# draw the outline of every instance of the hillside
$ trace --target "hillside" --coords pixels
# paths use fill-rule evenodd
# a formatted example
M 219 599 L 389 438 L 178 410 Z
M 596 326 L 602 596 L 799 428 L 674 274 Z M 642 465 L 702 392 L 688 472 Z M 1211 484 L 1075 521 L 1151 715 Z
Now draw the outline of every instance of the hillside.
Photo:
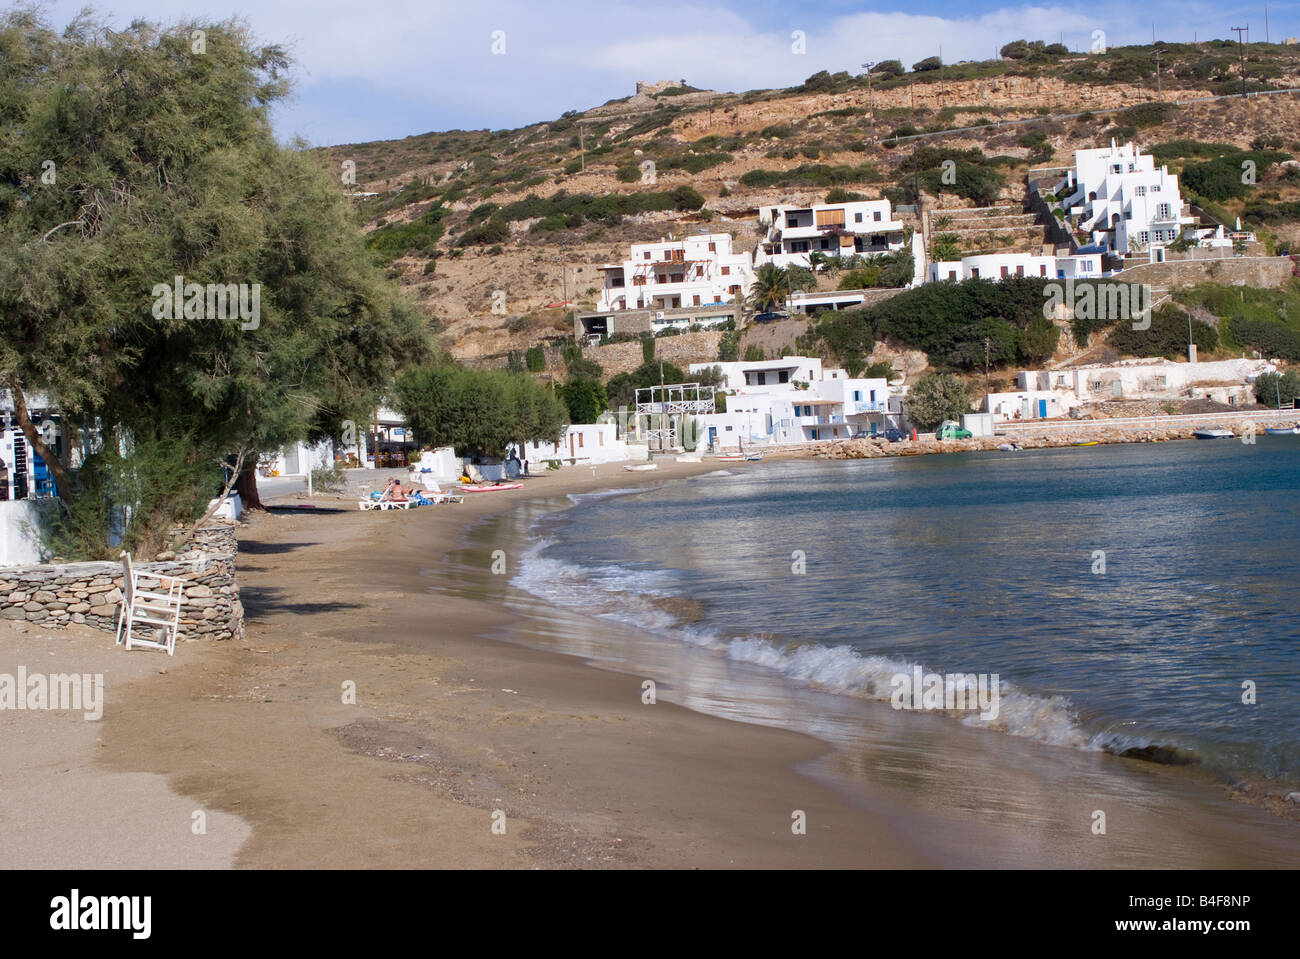
M 503 365 L 509 353 L 570 336 L 567 308 L 592 306 L 600 280 L 595 265 L 624 258 L 628 244 L 701 229 L 730 231 L 744 250 L 758 241 L 757 208 L 765 203 L 821 201 L 832 188 L 911 205 L 918 198 L 941 230 L 965 223 L 956 210 L 1002 205 L 1011 216 L 956 233 L 959 252 L 1042 248 L 1042 232 L 1013 217 L 1022 209 L 1028 170 L 1068 164 L 1074 151 L 1132 137 L 1177 172 L 1202 167 L 1185 180 L 1207 191 L 1188 198 L 1222 219 L 1244 216 L 1271 251 L 1300 241 L 1300 172 L 1289 155 L 1300 152 L 1300 98 L 1291 93 L 1242 98 L 1237 46 L 1224 41 L 1112 49 L 1102 54 L 1072 54 L 1041 45 L 1009 50 L 1004 59 L 890 73 L 902 64 L 878 65 L 872 77 L 821 72 L 791 89 L 726 93 L 664 83 L 643 85 L 631 96 L 515 130 L 429 133 L 400 140 L 336 146 L 321 151 L 335 170 L 347 159 L 356 163 L 357 192 L 378 194 L 356 201 L 372 244 L 439 330 L 445 349 L 470 364 Z M 1248 44 L 1246 61 L 1247 91 L 1300 87 L 1300 46 Z M 1257 182 L 1241 189 L 1224 181 L 1222 168 L 1240 169 L 1239 158 L 1265 155 Z M 957 162 L 957 184 L 941 184 L 938 170 L 946 158 Z

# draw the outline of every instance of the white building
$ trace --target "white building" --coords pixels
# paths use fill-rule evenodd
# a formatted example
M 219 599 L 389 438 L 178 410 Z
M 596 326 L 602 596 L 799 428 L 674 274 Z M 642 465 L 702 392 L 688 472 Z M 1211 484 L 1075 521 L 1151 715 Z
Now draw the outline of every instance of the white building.
M 528 461 L 531 473 L 545 470 L 547 461 L 557 460 L 566 465 L 593 465 L 610 462 L 648 459 L 648 449 L 645 445 L 631 444 L 617 436 L 617 424 L 612 421 L 591 424 L 571 424 L 557 444 L 530 442 L 524 445 L 522 457 Z
M 1080 402 L 1089 403 L 1120 399 L 1171 398 L 1188 395 L 1187 391 L 1208 386 L 1245 386 L 1252 383 L 1262 372 L 1275 372 L 1276 366 L 1264 360 L 1241 359 L 1207 362 L 1178 362 L 1161 359 L 1144 358 L 1124 361 L 1110 365 L 1089 365 L 1049 371 L 1020 371 L 1016 381 L 1022 389 L 1071 393 Z
M 693 375 L 715 365 L 721 369 L 725 383 L 718 390 L 727 390 L 726 412 L 695 417 L 694 427 L 698 430 L 701 444 L 718 449 L 755 445 L 792 444 L 849 438 L 857 431 L 878 431 L 899 424 L 899 407 L 885 378 L 852 378 L 842 369 L 824 369 L 819 358 L 792 356 L 768 361 L 691 364 L 690 371 Z
M 961 281 L 980 278 L 996 280 L 1011 276 L 1059 279 L 1064 278 L 1099 278 L 1102 274 L 1101 254 L 1097 253 L 1058 257 L 1051 255 L 1037 255 L 1026 253 L 1000 253 L 964 256 L 960 261 L 940 261 L 930 264 L 929 281 L 934 282 L 942 280 Z
M 1211 362 L 1180 362 L 1149 358 L 1129 360 L 1107 366 L 1092 365 L 1053 370 L 1021 371 L 1017 374 L 1018 391 L 985 395 L 983 407 L 997 422 L 1062 417 L 1081 405 L 1121 400 L 1148 400 L 1204 398 L 1230 405 L 1248 405 L 1253 399 L 1252 384 L 1260 373 L 1275 371 L 1273 364 L 1260 360 L 1237 359 Z
M 810 267 L 810 254 L 817 252 L 832 256 L 872 255 L 901 249 L 904 244 L 904 223 L 893 218 L 890 200 L 883 199 L 805 206 L 778 205 L 759 208 L 760 226 L 767 230 L 755 253 L 756 266 L 771 263 L 784 268 L 793 265 Z
M 1177 240 L 1184 228 L 1193 225 L 1196 220 L 1184 208 L 1176 175 L 1170 174 L 1165 166 L 1156 167 L 1153 156 L 1141 154 L 1133 142 L 1119 146 L 1112 140 L 1110 147 L 1075 151 L 1075 166 L 1056 189 L 1076 231 L 1082 230 L 1090 234 L 1091 242 L 1125 255 Z
M 662 310 L 705 306 L 743 300 L 753 282 L 753 260 L 748 252 L 734 252 L 731 234 L 711 233 L 652 243 L 631 245 L 630 258 L 619 264 L 608 264 L 598 267 L 604 274 L 603 287 L 597 301 L 597 312 L 643 309 Z

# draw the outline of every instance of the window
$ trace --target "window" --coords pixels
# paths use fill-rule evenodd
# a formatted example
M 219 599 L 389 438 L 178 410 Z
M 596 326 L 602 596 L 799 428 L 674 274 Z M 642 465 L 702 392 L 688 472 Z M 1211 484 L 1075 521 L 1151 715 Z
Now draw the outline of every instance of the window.
M 716 252 L 716 242 L 710 242 L 708 245 L 709 252 Z
M 855 402 L 861 402 L 862 398 L 862 394 L 860 390 L 854 390 L 853 393 L 853 398 Z
M 580 432 L 577 435 L 578 443 L 578 447 L 581 448 L 584 446 L 584 434 Z
M 1006 266 L 1002 266 L 1000 269 L 1000 276 L 1004 278 L 1009 276 L 1009 268 Z
M 778 378 L 778 383 L 789 383 L 789 371 L 779 371 Z
M 728 292 L 734 294 L 738 294 L 740 291 L 740 285 L 732 285 L 728 288 Z
M 721 275 L 730 275 L 730 266 L 722 266 L 721 269 Z
M 1124 218 L 1127 222 L 1132 220 L 1132 213 L 1131 209 L 1126 209 L 1124 213 Z
M 1149 242 L 1149 231 L 1140 231 L 1137 236 L 1139 242 L 1144 244 Z
M 1146 196 L 1146 186 L 1137 186 L 1135 189 L 1135 196 Z
M 854 214 L 854 223 L 863 223 L 863 215 L 860 211 Z
M 1040 277 L 1045 277 L 1047 274 L 1045 265 L 1039 265 L 1040 274 L 1039 272 Z
M 1171 205 L 1167 203 L 1157 204 L 1157 219 L 1168 220 L 1171 216 Z
M 980 276 L 979 267 L 971 267 L 971 277 L 978 279 Z
M 1020 277 L 1024 277 L 1024 269 L 1023 265 L 1018 265 L 1016 268 L 1016 276 Z
M 651 251 L 645 251 L 643 255 L 644 260 L 650 260 L 652 256 Z
M 876 210 L 873 214 L 873 221 L 878 222 L 882 221 L 882 213 Z
M 1117 174 L 1122 171 L 1122 166 L 1119 164 L 1115 164 L 1111 166 L 1111 172 Z
M 815 221 L 815 225 L 819 227 L 828 226 L 843 226 L 845 223 L 845 209 L 820 210 L 814 212 Z
M 693 306 L 701 306 L 701 295 L 693 295 Z
M 646 281 L 646 277 L 643 275 L 635 275 L 633 279 L 634 285 L 638 286 L 645 285 Z
M 1160 192 L 1161 188 L 1160 184 L 1152 184 L 1149 190 L 1153 193 Z
M 684 278 L 684 274 L 679 273 L 675 273 L 669 275 L 669 281 L 675 283 L 683 282 L 685 277 Z

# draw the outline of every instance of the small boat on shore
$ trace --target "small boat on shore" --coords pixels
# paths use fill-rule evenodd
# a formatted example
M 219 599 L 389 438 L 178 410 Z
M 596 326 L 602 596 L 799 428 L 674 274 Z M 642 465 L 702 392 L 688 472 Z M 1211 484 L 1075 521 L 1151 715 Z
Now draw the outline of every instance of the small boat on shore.
M 631 465 L 624 466 L 624 470 L 636 472 L 643 471 L 652 471 L 658 469 L 658 464 L 650 463 L 651 464 Z
M 744 459 L 751 462 L 762 461 L 764 455 L 760 453 L 752 453 L 744 456 Z
M 1269 435 L 1291 435 L 1300 434 L 1300 425 L 1285 427 L 1267 427 L 1264 432 Z
M 1018 443 L 1004 443 L 997 446 L 997 450 L 1007 452 L 1020 451 L 1023 449 Z
M 1098 446 L 1099 442 L 1094 440 L 1095 441 L 1077 441 L 1070 444 L 1077 447 Z
M 1235 434 L 1232 430 L 1225 428 L 1205 428 L 1195 430 L 1193 434 L 1196 439 L 1204 440 L 1221 439 L 1228 439 L 1235 438 Z
M 463 492 L 477 493 L 501 491 L 518 489 L 522 488 L 523 483 L 503 483 L 499 484 L 488 484 L 462 485 L 459 489 Z

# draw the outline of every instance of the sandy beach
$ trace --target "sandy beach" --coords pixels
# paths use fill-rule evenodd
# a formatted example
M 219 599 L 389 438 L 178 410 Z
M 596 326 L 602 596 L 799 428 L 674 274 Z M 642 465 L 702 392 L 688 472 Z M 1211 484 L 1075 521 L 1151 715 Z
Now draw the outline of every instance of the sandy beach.
M 642 677 L 592 667 L 573 657 L 499 641 L 520 624 L 518 613 L 440 587 L 445 554 L 464 545 L 475 524 L 528 499 L 667 481 L 717 468 L 717 464 L 664 463 L 654 475 L 627 473 L 618 465 L 563 470 L 528 479 L 524 490 L 468 497 L 466 504 L 384 513 L 357 511 L 354 498 L 315 497 L 316 510 L 256 514 L 240 534 L 239 581 L 248 617 L 245 641 L 179 644 L 175 657 L 114 648 L 111 634 L 0 623 L 0 668 L 104 673 L 106 703 L 97 723 L 68 712 L 0 712 L 0 759 L 16 787 L 0 792 L 0 841 L 12 865 L 43 867 L 345 868 L 928 867 L 948 865 L 1161 865 L 1147 850 L 1165 847 L 1183 856 L 1176 864 L 1281 866 L 1294 853 L 1296 827 L 1168 772 L 1168 804 L 1128 803 L 1122 775 L 1111 807 L 1150 840 L 1148 846 L 1092 840 L 1087 827 L 1093 796 L 1070 798 L 1079 816 L 1077 834 L 1063 835 L 1059 821 L 1028 822 L 1009 814 L 1001 827 L 966 821 L 972 781 L 923 803 L 852 779 L 862 761 L 806 734 L 708 716 L 665 701 L 642 704 Z M 987 772 L 1048 808 L 1055 762 L 1082 764 L 1101 777 L 1138 765 L 1108 757 L 1059 757 L 1035 766 L 1051 748 L 1012 745 L 1004 767 Z M 807 818 L 806 835 L 791 830 L 799 811 Z M 1259 859 L 1270 844 L 1280 850 L 1272 861 Z M 519 544 L 501 544 L 508 563 Z M 494 559 L 483 550 L 483 576 Z

